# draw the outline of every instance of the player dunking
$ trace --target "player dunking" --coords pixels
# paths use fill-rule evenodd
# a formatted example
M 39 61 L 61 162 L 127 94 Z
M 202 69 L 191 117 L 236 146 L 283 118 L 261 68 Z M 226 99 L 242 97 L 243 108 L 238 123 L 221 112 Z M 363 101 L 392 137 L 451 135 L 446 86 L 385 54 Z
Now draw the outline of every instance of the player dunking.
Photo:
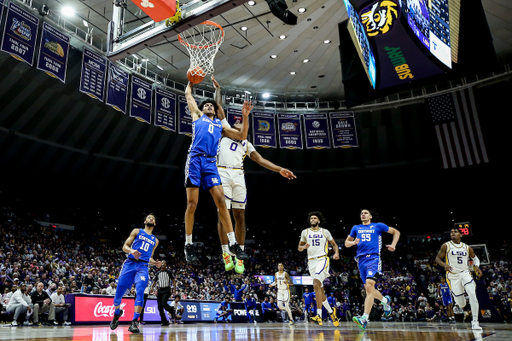
M 122 251 L 127 253 L 127 259 L 123 264 L 118 280 L 118 284 L 114 300 L 115 313 L 113 319 L 110 324 L 110 329 L 115 330 L 118 326 L 119 322 L 119 318 L 124 314 L 120 307 L 123 295 L 135 284 L 136 292 L 136 298 L 134 304 L 134 312 L 133 319 L 128 330 L 133 333 L 139 333 L 138 322 L 143 305 L 144 295 L 144 291 L 147 286 L 149 277 L 148 265 L 156 265 L 159 269 L 161 262 L 153 259 L 154 252 L 158 245 L 159 241 L 153 234 L 153 230 L 157 220 L 153 214 L 148 214 L 144 221 L 144 229 L 133 229 L 130 235 L 123 245 Z
M 362 330 L 366 329 L 369 315 L 374 303 L 374 299 L 378 299 L 384 306 L 384 311 L 387 317 L 391 312 L 391 299 L 388 295 L 384 297 L 375 287 L 376 279 L 381 273 L 381 262 L 380 255 L 382 244 L 382 233 L 386 232 L 393 235 L 393 239 L 391 244 L 386 246 L 389 251 L 394 252 L 400 236 L 399 230 L 381 223 L 372 223 L 372 217 L 377 218 L 377 213 L 364 209 L 360 213 L 362 224 L 353 226 L 350 234 L 345 241 L 345 246 L 348 248 L 357 245 L 357 258 L 360 275 L 366 291 L 366 296 L 364 304 L 364 311 L 363 316 L 359 317 L 355 316 L 353 320 Z
M 246 140 L 248 131 L 248 117 L 252 107 L 250 102 L 245 101 L 243 106 L 242 113 L 244 117 L 243 127 L 240 131 L 223 126 L 217 114 L 224 109 L 213 100 L 205 100 L 198 106 L 192 95 L 192 84 L 188 83 L 185 94 L 192 118 L 193 134 L 185 169 L 185 182 L 187 197 L 187 207 L 185 215 L 185 223 L 186 235 L 185 250 L 186 260 L 193 263 L 198 261 L 198 257 L 195 251 L 192 238 L 195 211 L 198 203 L 200 185 L 210 192 L 218 209 L 220 219 L 227 233 L 231 252 L 235 254 L 238 259 L 246 260 L 248 257 L 236 241 L 235 235 L 229 214 L 226 205 L 220 177 L 216 165 L 216 157 L 220 138 L 222 134 L 235 139 Z
M 217 165 L 223 188 L 226 202 L 227 209 L 232 211 L 235 222 L 235 229 L 236 239 L 243 251 L 246 233 L 245 212 L 245 208 L 247 201 L 247 193 L 244 174 L 244 159 L 247 156 L 261 166 L 278 173 L 284 177 L 291 180 L 297 177 L 289 170 L 279 166 L 262 157 L 248 140 L 239 140 L 228 137 L 224 134 L 220 141 L 217 159 Z M 221 241 L 222 255 L 225 265 L 225 270 L 228 271 L 234 268 L 237 273 L 244 273 L 244 265 L 243 260 L 235 259 L 234 264 L 231 256 L 235 256 L 229 251 L 228 244 L 228 239 L 222 223 L 219 218 L 218 225 L 218 229 L 219 237 Z M 215 99 L 218 105 L 222 106 L 221 99 L 220 86 L 213 76 L 211 77 L 216 90 L 215 95 Z M 224 120 L 224 111 L 219 111 L 219 119 L 223 120 L 223 125 L 230 127 L 228 122 Z M 232 127 L 240 131 L 242 128 L 242 124 L 238 123 Z
M 442 300 L 443 305 L 446 307 L 449 323 L 456 323 L 454 316 L 453 305 L 450 288 L 444 277 L 441 277 L 441 282 L 438 286 L 437 294 Z
M 303 230 L 298 248 L 300 252 L 307 249 L 308 267 L 310 275 L 313 279 L 313 284 L 317 302 L 317 315 L 311 318 L 311 321 L 319 325 L 323 325 L 322 318 L 322 305 L 328 311 L 335 327 L 339 326 L 339 323 L 336 312 L 336 308 L 331 308 L 327 300 L 323 287 L 323 282 L 329 275 L 328 243 L 330 243 L 335 253 L 333 259 L 339 259 L 339 249 L 334 239 L 329 231 L 321 227 L 326 222 L 321 212 L 316 211 L 309 213 L 308 218 L 309 228 Z
M 287 312 L 289 317 L 289 325 L 294 325 L 294 320 L 289 306 L 290 294 L 289 285 L 294 285 L 288 273 L 284 271 L 284 266 L 281 262 L 278 265 L 278 272 L 275 273 L 275 281 L 269 286 L 277 286 L 278 291 L 277 298 L 278 304 L 278 308 Z
M 472 330 L 482 330 L 478 323 L 479 303 L 476 294 L 476 285 L 469 270 L 469 263 L 470 257 L 473 262 L 474 268 L 478 276 L 483 275 L 479 267 L 480 261 L 471 247 L 461 241 L 462 234 L 459 229 L 453 228 L 450 233 L 451 241 L 444 243 L 441 248 L 436 257 L 436 263 L 443 267 L 446 271 L 446 280 L 454 297 L 456 303 L 463 309 L 466 305 L 466 300 L 464 296 L 464 292 L 468 294 L 472 315 Z

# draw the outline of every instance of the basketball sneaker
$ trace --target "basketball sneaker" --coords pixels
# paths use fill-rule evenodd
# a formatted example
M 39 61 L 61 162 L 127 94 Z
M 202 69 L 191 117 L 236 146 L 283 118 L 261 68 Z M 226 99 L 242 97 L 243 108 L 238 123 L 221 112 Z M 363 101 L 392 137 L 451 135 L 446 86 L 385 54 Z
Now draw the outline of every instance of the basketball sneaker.
M 479 322 L 477 321 L 472 321 L 472 330 L 476 330 L 481 331 L 482 329 L 483 328 L 479 326 Z
M 316 316 L 310 318 L 310 321 L 320 326 L 324 325 L 323 324 L 322 318 L 320 316 L 316 315 Z
M 387 303 L 385 304 L 381 302 L 384 306 L 384 310 L 385 316 L 389 316 L 390 315 L 392 311 L 391 304 L 391 297 L 388 295 L 386 295 L 385 298 L 387 299 Z
M 364 331 L 366 328 L 368 323 L 366 319 L 364 319 L 361 317 L 354 316 L 353 318 L 353 322 L 354 322 L 358 325 L 360 329 Z
M 294 321 L 290 320 L 289 323 L 290 326 L 292 326 L 296 323 Z
M 230 255 L 224 252 L 223 255 L 222 255 L 225 266 L 225 271 L 229 271 L 233 269 L 235 266 Z
M 120 314 L 118 315 L 114 314 L 114 315 L 113 319 L 110 324 L 110 328 L 111 330 L 115 330 L 118 327 L 119 323 L 119 319 L 123 314 L 123 310 L 120 310 Z
M 244 265 L 244 261 L 242 260 L 240 260 L 235 257 L 235 271 L 240 274 L 242 274 L 243 273 L 245 269 Z
M 339 326 L 339 319 L 337 317 L 336 310 L 337 309 L 333 307 L 332 310 L 333 308 L 333 312 L 334 313 L 330 314 L 330 317 L 332 321 L 334 326 L 337 327 Z
M 130 325 L 128 329 L 129 332 L 136 333 L 140 333 L 140 331 L 138 327 L 138 322 L 136 321 L 131 321 Z
M 243 251 L 238 243 L 236 243 L 234 244 L 229 246 L 229 250 L 233 253 L 234 253 L 237 259 L 242 260 L 248 260 L 249 258 L 249 256 Z
M 191 263 L 195 263 L 199 260 L 195 250 L 195 248 L 193 244 L 186 244 L 185 247 L 185 254 L 187 262 Z

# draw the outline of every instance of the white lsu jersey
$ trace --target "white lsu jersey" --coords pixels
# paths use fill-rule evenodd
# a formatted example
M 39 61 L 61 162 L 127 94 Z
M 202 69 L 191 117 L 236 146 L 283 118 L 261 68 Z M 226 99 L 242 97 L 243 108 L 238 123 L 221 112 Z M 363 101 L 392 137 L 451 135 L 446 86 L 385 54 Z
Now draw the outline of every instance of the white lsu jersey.
M 331 234 L 328 230 L 321 228 L 315 231 L 309 228 L 302 231 L 301 236 L 301 241 L 305 243 L 309 244 L 309 248 L 307 249 L 308 259 L 326 256 L 328 252 L 328 242 L 333 239 Z
M 222 168 L 243 169 L 243 163 L 246 156 L 251 154 L 255 149 L 253 145 L 247 140 L 237 140 L 226 137 L 222 137 L 219 143 L 219 149 L 217 159 L 217 167 Z
M 468 246 L 464 243 L 456 244 L 451 241 L 446 243 L 447 247 L 445 261 L 445 262 L 452 267 L 451 273 L 459 273 L 464 272 L 469 270 L 469 250 Z
M 278 290 L 288 290 L 288 285 L 286 282 L 286 275 L 285 277 L 286 272 L 283 271 L 283 273 L 276 272 L 275 277 L 275 282 L 276 280 Z

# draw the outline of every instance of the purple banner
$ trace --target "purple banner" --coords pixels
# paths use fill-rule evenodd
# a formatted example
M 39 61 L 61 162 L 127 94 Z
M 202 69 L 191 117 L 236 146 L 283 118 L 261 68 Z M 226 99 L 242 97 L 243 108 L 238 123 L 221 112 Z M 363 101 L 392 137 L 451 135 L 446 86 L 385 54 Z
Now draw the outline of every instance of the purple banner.
M 130 117 L 133 117 L 142 122 L 146 123 L 151 124 L 151 115 L 152 93 L 152 83 L 148 82 L 137 77 L 132 77 L 131 87 L 130 106 Z
M 358 147 L 357 133 L 356 130 L 354 114 L 353 112 L 336 112 L 332 113 L 329 113 L 329 119 L 331 126 L 332 137 L 334 148 L 343 148 Z
M 191 136 L 192 134 L 192 118 L 190 110 L 188 106 L 187 101 L 185 96 L 179 95 L 178 98 L 178 125 L 179 131 L 178 129 L 179 134 L 183 134 Z M 196 99 L 196 103 L 199 104 L 199 103 Z
M 89 49 L 84 46 L 83 51 L 82 66 L 81 71 L 80 86 L 79 90 L 84 93 L 88 94 L 90 96 L 103 102 L 104 101 L 105 83 L 107 68 L 107 60 L 100 55 Z
M 45 72 L 51 76 L 60 80 L 65 83 L 67 67 L 67 63 L 70 38 L 63 33 L 47 23 L 43 22 L 39 53 L 38 58 L 37 69 Z
M 303 145 L 302 130 L 301 123 L 300 114 L 292 114 L 278 113 L 277 115 L 279 131 L 279 136 L 280 148 L 293 149 L 303 149 Z
M 241 108 L 228 108 L 226 112 L 227 118 L 228 123 L 232 126 L 235 124 L 239 123 L 240 125 L 243 121 L 243 117 Z
M 329 130 L 329 126 L 328 115 L 325 113 L 316 113 L 312 114 L 304 114 L 303 117 L 306 140 L 306 149 L 331 149 L 331 144 Z
M 276 128 L 275 113 L 254 112 L 251 114 L 253 126 L 253 145 L 256 146 L 276 148 L 277 147 L 276 136 Z
M 168 91 L 164 89 L 156 87 L 155 92 L 155 126 L 168 130 L 175 132 L 176 130 L 176 94 Z
M 3 32 L 0 50 L 9 54 L 18 60 L 23 61 L 32 66 L 34 63 L 35 47 L 39 24 L 39 18 L 14 3 L 10 2 L 9 5 Z
M 129 80 L 129 73 L 118 67 L 114 63 L 109 63 L 108 77 L 107 82 L 107 95 L 106 104 L 111 106 L 115 109 L 122 112 L 122 113 L 126 113 L 126 105 L 128 88 Z

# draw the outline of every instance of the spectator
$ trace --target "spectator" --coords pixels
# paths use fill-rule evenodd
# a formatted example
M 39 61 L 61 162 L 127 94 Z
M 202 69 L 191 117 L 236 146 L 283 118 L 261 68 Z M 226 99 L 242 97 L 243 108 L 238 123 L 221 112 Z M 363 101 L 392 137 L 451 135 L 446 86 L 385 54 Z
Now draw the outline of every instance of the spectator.
M 44 286 L 42 282 L 39 282 L 36 287 L 36 291 L 32 293 L 32 301 L 34 309 L 33 318 L 33 323 L 37 326 L 42 326 L 41 322 L 39 322 L 39 313 L 43 313 L 49 310 L 49 319 L 54 321 L 55 317 L 55 305 L 51 304 L 51 300 L 46 291 L 43 290 Z
M 62 291 L 62 287 L 58 287 L 56 291 L 50 297 L 51 301 L 55 308 L 55 314 L 63 313 L 63 325 L 67 326 L 72 324 L 66 320 L 68 320 L 68 311 L 70 304 L 66 304 L 64 295 L 63 295 Z M 53 321 L 49 321 L 51 324 L 58 325 L 58 324 L 54 319 Z
M 176 295 L 174 301 L 170 303 L 171 309 L 171 314 L 173 319 L 173 323 L 183 323 L 181 320 L 182 316 L 184 312 L 184 308 L 182 304 L 181 306 L 180 300 L 180 296 Z
M 12 326 L 18 326 L 19 319 L 21 314 L 32 311 L 24 298 L 24 295 L 26 288 L 25 284 L 21 284 L 19 287 L 10 298 L 7 306 L 6 311 L 14 314 L 12 324 Z

